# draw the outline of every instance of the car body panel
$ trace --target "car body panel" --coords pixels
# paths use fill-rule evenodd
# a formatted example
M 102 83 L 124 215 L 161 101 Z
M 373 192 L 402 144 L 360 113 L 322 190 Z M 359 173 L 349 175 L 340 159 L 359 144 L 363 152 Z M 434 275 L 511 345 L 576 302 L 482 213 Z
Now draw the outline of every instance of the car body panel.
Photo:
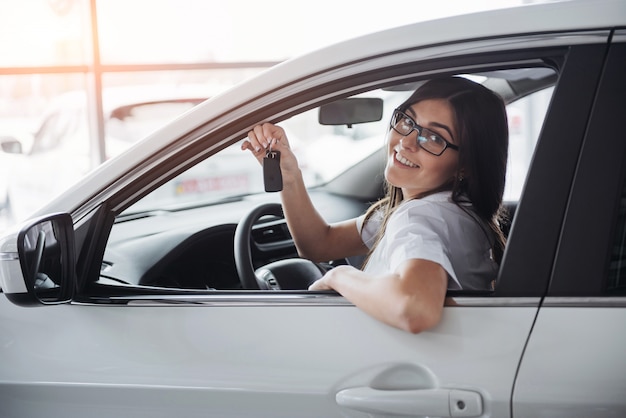
M 623 375 L 626 368 L 626 358 L 623 354 L 626 343 L 626 305 L 622 299 L 612 304 L 604 298 L 600 301 L 572 298 L 568 300 L 548 298 L 540 310 L 525 352 L 515 386 L 513 416 L 518 417 L 588 417 L 610 417 L 623 416 L 626 412 L 626 380 Z
M 542 127 L 541 138 L 537 144 L 523 193 L 516 211 L 516 218 L 513 223 L 498 280 L 498 291 L 510 296 L 540 296 L 544 294 L 553 268 L 555 254 L 562 229 L 562 220 L 568 205 L 573 177 L 576 169 L 588 119 L 593 107 L 593 101 L 604 64 L 606 48 L 581 45 L 569 50 L 552 99 L 549 112 Z M 520 229 L 517 224 L 523 219 L 533 220 Z M 559 169 L 554 171 L 555 161 L 559 163 Z
M 520 300 L 517 308 L 463 306 L 462 299 L 446 309 L 440 326 L 419 335 L 413 335 L 372 320 L 365 314 L 339 297 L 318 300 L 301 296 L 232 296 L 223 303 L 208 297 L 206 304 L 173 306 L 165 301 L 135 301 L 129 306 L 62 305 L 45 309 L 25 309 L 11 305 L 5 298 L 0 301 L 0 337 L 4 367 L 1 372 L 0 412 L 14 412 L 16 416 L 84 416 L 84 405 L 76 401 L 76 388 L 87 399 L 107 409 L 92 409 L 90 416 L 110 416 L 128 409 L 165 417 L 182 408 L 178 402 L 171 402 L 170 396 L 188 401 L 190 416 L 363 416 L 356 412 L 339 407 L 334 401 L 335 394 L 344 388 L 376 386 L 375 377 L 388 373 L 384 383 L 390 390 L 440 388 L 472 389 L 483 396 L 486 411 L 494 416 L 508 416 L 508 402 L 517 365 L 536 312 L 538 300 Z M 16 314 L 23 326 L 18 336 L 11 324 Z M 45 348 L 39 345 L 43 337 L 49 342 Z M 26 399 L 21 395 L 27 388 L 30 396 Z M 49 365 L 45 369 L 37 365 L 42 361 Z M 47 322 L 52 315 L 55 323 Z
M 626 416 L 626 378 L 626 358 L 623 353 L 626 346 L 626 300 L 619 288 L 611 289 L 607 280 L 608 258 L 619 239 L 616 226 L 624 188 L 624 169 L 626 162 L 626 141 L 623 132 L 623 116 L 626 112 L 626 103 L 621 99 L 626 93 L 626 43 L 623 36 L 616 35 L 606 58 L 606 63 L 582 147 L 583 157 L 579 160 L 570 199 L 569 209 L 564 217 L 562 240 L 556 257 L 548 294 L 542 304 L 520 367 L 514 398 L 514 416 L 527 417 L 545 416 L 594 417 Z

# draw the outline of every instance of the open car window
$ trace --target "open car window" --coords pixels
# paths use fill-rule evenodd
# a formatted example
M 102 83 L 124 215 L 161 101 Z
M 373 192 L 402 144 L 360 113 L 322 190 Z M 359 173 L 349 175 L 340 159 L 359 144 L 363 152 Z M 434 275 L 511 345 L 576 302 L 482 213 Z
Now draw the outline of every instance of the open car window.
M 203 290 L 241 290 L 233 254 L 233 242 L 236 225 L 248 209 L 264 202 L 279 200 L 278 195 L 264 192 L 262 168 L 248 152 L 241 152 L 239 141 L 183 172 L 129 207 L 118 215 L 106 247 L 99 284 Z M 329 223 L 358 216 L 366 210 L 369 204 L 382 197 L 382 169 L 385 157 L 380 154 L 392 111 L 414 91 L 415 83 L 363 92 L 351 97 L 379 98 L 384 105 L 380 121 L 353 125 L 321 125 L 319 121 L 319 106 L 278 122 L 286 132 L 300 165 L 315 204 Z M 525 69 L 472 75 L 471 78 L 499 91 L 507 103 L 510 137 L 505 203 L 513 213 L 521 194 L 537 140 L 552 95 L 555 72 L 541 67 L 535 73 Z M 283 258 L 298 257 L 285 224 L 279 219 L 269 219 L 270 223 L 254 228 L 252 240 L 255 248 L 252 255 L 255 268 Z M 512 77 L 512 83 L 523 80 L 528 90 L 501 86 L 507 77 Z M 361 179 L 347 188 L 344 178 Z M 363 260 L 357 258 L 346 260 L 352 265 Z

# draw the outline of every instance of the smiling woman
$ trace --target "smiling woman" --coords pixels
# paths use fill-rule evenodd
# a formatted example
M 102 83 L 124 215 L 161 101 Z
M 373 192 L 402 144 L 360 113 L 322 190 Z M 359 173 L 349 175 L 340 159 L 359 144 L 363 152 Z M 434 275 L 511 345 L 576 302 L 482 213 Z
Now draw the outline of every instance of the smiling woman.
M 458 168 L 459 160 L 459 146 L 453 143 L 457 130 L 454 118 L 454 111 L 445 99 L 431 99 L 418 102 L 406 109 L 405 113 L 399 110 L 394 113 L 388 133 L 387 141 L 391 150 L 385 173 L 387 180 L 396 187 L 402 188 L 404 197 L 408 199 L 417 198 L 433 190 L 440 189 L 453 178 L 460 175 Z M 420 125 L 406 113 L 410 114 L 428 128 Z M 443 133 L 437 135 L 433 130 Z M 423 149 L 426 153 L 418 152 Z M 444 135 L 451 139 L 446 140 Z M 447 149 L 451 150 L 444 154 Z
M 112 231 L 105 259 L 108 266 L 101 279 L 102 283 L 126 283 L 158 287 L 230 289 L 257 288 L 254 270 L 274 261 L 297 256 L 288 228 L 283 221 L 274 218 L 260 219 L 249 232 L 253 238 L 243 241 L 252 246 L 251 277 L 240 282 L 235 269 L 223 261 L 232 258 L 232 230 L 225 225 L 219 225 L 220 208 L 227 206 L 236 214 L 246 207 L 250 195 L 263 201 L 263 176 L 260 164 L 250 164 L 249 157 L 241 153 L 239 142 L 189 168 L 130 206 L 119 215 Z M 383 197 L 381 177 L 387 158 L 381 154 L 385 131 L 406 143 L 401 152 L 421 164 L 429 157 L 436 161 L 449 156 L 456 157 L 470 149 L 432 148 L 430 153 L 418 146 L 416 124 L 405 119 L 407 136 L 402 137 L 390 125 L 399 106 L 432 130 L 435 135 L 451 143 L 461 141 L 456 129 L 444 130 L 441 125 L 455 127 L 457 122 L 420 119 L 411 106 L 402 105 L 422 81 L 365 92 L 290 116 L 279 123 L 289 138 L 289 147 L 297 157 L 304 182 L 311 190 L 311 196 L 324 217 L 330 221 L 340 221 L 361 215 L 368 207 L 362 202 L 375 202 Z M 514 144 L 510 160 L 513 170 L 507 172 L 507 182 L 513 190 L 507 195 L 509 207 L 515 207 L 538 134 L 529 122 L 531 115 L 544 114 L 552 89 L 542 89 L 553 82 L 555 72 L 536 69 L 517 69 L 478 76 L 462 76 L 499 87 L 498 92 L 512 102 L 506 109 L 517 121 L 524 120 L 525 124 L 512 125 Z M 206 217 L 217 220 L 194 238 L 181 236 L 182 241 L 173 240 L 157 244 L 164 254 L 160 261 L 148 263 L 150 269 L 128 271 L 120 258 L 127 248 L 139 257 L 149 257 L 143 248 L 153 247 L 142 239 L 127 238 L 143 234 L 140 224 L 150 225 L 153 214 L 164 213 L 174 224 L 183 228 L 192 218 L 178 216 L 189 210 L 204 212 L 203 207 L 207 208 Z M 518 95 L 526 96 L 525 88 L 540 89 L 522 100 L 526 105 L 519 107 Z M 523 73 L 533 80 L 532 87 L 517 83 Z M 363 256 L 347 257 L 351 265 L 362 266 Z M 293 288 L 278 277 L 278 287 Z M 511 221 L 500 219 L 507 232 Z M 331 265 L 341 264 L 346 260 L 332 260 Z M 327 195 L 324 191 L 334 190 L 334 197 Z M 309 286 L 300 283 L 298 289 Z M 160 238 L 150 235 L 150 240 Z M 376 231 L 369 232 L 374 238 Z
M 502 207 L 508 148 L 507 118 L 503 100 L 484 86 L 461 77 L 428 80 L 393 113 L 387 136 L 387 161 L 384 173 L 388 191 L 387 196 L 372 206 L 364 216 L 336 223 L 327 223 L 314 206 L 307 192 L 298 163 L 283 129 L 269 123 L 255 125 L 242 145 L 242 150 L 250 150 L 262 164 L 266 164 L 267 149 L 280 153 L 280 169 L 284 183 L 281 194 L 282 207 L 299 255 L 318 262 L 368 254 L 363 270 L 349 266 L 335 267 L 310 286 L 309 290 L 335 290 L 369 314 L 390 325 L 417 333 L 435 326 L 441 317 L 446 289 L 492 291 L 504 245 L 504 237 L 498 217 Z

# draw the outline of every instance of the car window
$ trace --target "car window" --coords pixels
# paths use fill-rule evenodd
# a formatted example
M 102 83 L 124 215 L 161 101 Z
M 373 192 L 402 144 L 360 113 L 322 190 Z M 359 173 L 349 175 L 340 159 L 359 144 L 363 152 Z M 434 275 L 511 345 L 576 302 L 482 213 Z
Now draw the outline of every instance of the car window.
M 291 147 L 298 157 L 305 182 L 308 187 L 324 184 L 382 147 L 389 119 L 394 108 L 410 95 L 411 91 L 374 90 L 354 97 L 381 98 L 385 104 L 381 121 L 348 126 L 323 126 L 318 121 L 318 107 L 301 113 L 279 123 L 286 131 Z M 188 205 L 211 204 L 240 195 L 263 192 L 262 169 L 247 153 L 241 152 L 239 142 L 198 164 L 167 183 L 129 208 L 125 213 L 152 211 Z M 528 95 L 507 105 L 510 135 L 509 156 L 504 201 L 515 202 L 519 200 L 529 166 L 553 90 L 549 87 Z
M 618 216 L 614 231 L 615 236 L 609 257 L 608 277 L 607 279 L 606 292 L 610 294 L 622 294 L 626 293 L 626 187 L 624 187 L 619 201 Z
M 507 168 L 507 177 L 504 195 L 504 201 L 515 202 L 519 200 L 541 128 L 544 121 L 553 91 L 553 86 L 531 94 L 507 105 L 507 111 L 509 127 L 509 158 Z
M 262 202 L 280 198 L 264 191 L 262 168 L 248 152 L 240 151 L 243 139 L 188 169 L 142 198 L 118 215 L 107 244 L 99 283 L 210 290 L 239 290 L 240 285 L 233 257 L 233 236 L 236 225 L 246 212 Z M 321 125 L 319 108 L 313 108 L 278 122 L 285 130 L 303 173 L 304 180 L 309 187 L 321 186 L 315 199 L 320 199 L 323 214 L 329 222 L 360 216 L 370 203 L 381 197 L 382 179 L 380 172 L 386 158 L 378 153 L 383 148 L 389 119 L 394 109 L 413 93 L 415 85 L 400 88 L 376 89 L 351 97 L 380 99 L 383 103 L 382 118 L 376 122 L 348 125 Z M 508 208 L 514 208 L 520 198 L 540 130 L 554 89 L 545 85 L 519 97 L 507 97 L 510 137 L 509 158 L 505 199 Z M 298 256 L 286 230 L 277 222 L 252 231 L 254 241 L 260 248 L 253 257 L 254 269 L 274 261 Z M 372 188 L 374 194 L 363 196 L 344 189 L 338 192 L 333 186 L 365 159 L 379 161 L 373 171 L 359 172 L 365 183 L 376 183 L 381 186 Z M 356 259 L 347 261 L 355 265 L 359 263 Z

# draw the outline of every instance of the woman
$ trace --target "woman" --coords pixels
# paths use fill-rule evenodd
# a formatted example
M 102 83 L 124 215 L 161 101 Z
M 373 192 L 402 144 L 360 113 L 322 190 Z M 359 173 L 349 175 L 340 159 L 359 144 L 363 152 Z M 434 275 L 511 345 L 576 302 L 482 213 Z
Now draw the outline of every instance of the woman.
M 307 193 L 297 162 L 282 128 L 268 123 L 255 126 L 241 147 L 252 151 L 260 162 L 268 145 L 281 152 L 281 166 L 283 181 L 281 196 L 285 217 L 300 255 L 315 261 L 324 261 L 368 253 L 364 268 L 360 270 L 350 266 L 340 266 L 331 270 L 311 286 L 310 290 L 334 290 L 372 316 L 390 325 L 415 333 L 431 328 L 440 321 L 447 289 L 491 290 L 504 246 L 504 238 L 499 226 L 499 217 L 504 187 L 508 147 L 507 117 L 503 101 L 489 89 L 463 78 L 453 77 L 428 81 L 394 111 L 386 141 L 388 150 L 385 173 L 388 195 L 372 206 L 362 217 L 329 226 L 316 211 Z

